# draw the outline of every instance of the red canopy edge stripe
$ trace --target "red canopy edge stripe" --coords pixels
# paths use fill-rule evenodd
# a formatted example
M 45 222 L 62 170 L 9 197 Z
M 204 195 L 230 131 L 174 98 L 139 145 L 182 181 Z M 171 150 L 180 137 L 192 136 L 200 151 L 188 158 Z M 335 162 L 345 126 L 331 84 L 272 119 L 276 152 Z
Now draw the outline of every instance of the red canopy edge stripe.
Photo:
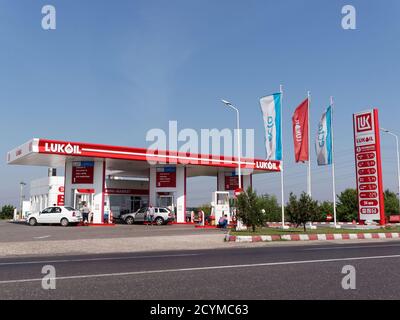
M 234 157 L 224 156 L 220 155 L 194 154 L 174 151 L 158 150 L 152 150 L 143 148 L 125 147 L 86 143 L 74 142 L 55 140 L 39 139 L 39 153 L 50 154 L 71 155 L 119 159 L 143 161 L 152 161 L 156 163 L 175 164 L 193 164 L 209 166 L 216 166 L 237 168 L 237 163 L 229 163 L 229 161 L 235 162 L 238 160 Z M 241 167 L 244 168 L 280 172 L 280 161 L 244 158 L 243 158 L 241 160 Z M 51 145 L 65 145 L 78 146 L 82 153 L 80 154 L 69 154 L 65 152 L 55 152 L 45 150 L 46 144 Z M 256 168 L 256 162 L 268 162 L 273 164 L 275 163 L 278 169 L 277 170 L 265 168 Z M 128 153 L 136 153 L 135 155 Z

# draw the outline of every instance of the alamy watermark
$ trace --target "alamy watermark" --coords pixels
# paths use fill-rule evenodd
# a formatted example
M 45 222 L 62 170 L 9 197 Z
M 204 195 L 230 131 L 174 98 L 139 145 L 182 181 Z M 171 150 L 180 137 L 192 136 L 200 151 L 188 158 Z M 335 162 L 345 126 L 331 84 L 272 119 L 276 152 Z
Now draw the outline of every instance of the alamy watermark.
M 355 290 L 356 288 L 356 270 L 354 266 L 350 265 L 346 265 L 344 266 L 343 267 L 341 273 L 346 275 L 342 278 L 341 285 L 344 290 Z
M 356 28 L 356 10 L 354 6 L 350 5 L 346 5 L 342 7 L 342 11 L 341 11 L 344 16 L 342 18 L 341 24 L 343 29 L 346 30 L 355 30 Z
M 56 30 L 56 9 L 54 5 L 47 4 L 42 7 L 41 12 L 44 16 L 42 18 L 41 25 L 44 30 Z M 348 5 L 343 6 L 341 12 L 343 16 L 341 21 L 341 25 L 344 30 L 356 30 L 356 8 L 352 5 L 346 4 Z
M 52 5 L 45 5 L 44 7 L 43 5 L 41 12 L 44 16 L 43 16 L 41 21 L 41 25 L 44 30 L 55 30 L 56 28 L 56 8 Z
M 178 121 L 169 121 L 168 132 L 160 128 L 154 128 L 148 131 L 146 135 L 146 142 L 151 143 L 148 148 L 147 155 L 147 160 L 150 164 L 175 162 L 181 164 L 209 164 L 221 161 L 220 157 L 209 158 L 208 155 L 220 155 L 227 159 L 237 157 L 238 153 L 237 136 L 238 130 L 224 129 L 200 129 L 199 132 L 191 128 L 187 128 L 178 130 Z M 241 151 L 241 157 L 252 159 L 254 158 L 254 129 L 239 130 Z M 168 156 L 159 151 L 168 151 Z M 165 161 L 159 160 L 164 157 Z
M 45 265 L 44 267 L 43 265 L 41 272 L 44 276 L 41 283 L 43 291 L 44 290 L 55 290 L 56 288 L 56 270 L 54 266 L 52 265 Z

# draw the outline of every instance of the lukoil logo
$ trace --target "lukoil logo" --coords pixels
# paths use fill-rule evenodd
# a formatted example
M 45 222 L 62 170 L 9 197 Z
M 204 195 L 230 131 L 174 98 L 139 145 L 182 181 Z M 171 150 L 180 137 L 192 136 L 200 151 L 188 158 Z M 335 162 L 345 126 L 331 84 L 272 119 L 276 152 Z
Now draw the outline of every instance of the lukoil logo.
M 323 125 L 320 124 L 318 128 L 318 143 L 320 148 L 324 147 L 325 143 L 325 131 Z
M 269 116 L 267 120 L 267 124 L 266 125 L 267 129 L 268 141 L 272 141 L 273 137 L 273 131 L 274 125 L 274 121 L 272 116 Z
M 72 154 L 82 154 L 82 152 L 79 145 L 64 144 L 52 143 L 45 143 L 45 152 L 61 153 Z
M 256 169 L 262 169 L 275 170 L 277 171 L 281 168 L 278 168 L 278 166 L 276 162 L 264 161 L 256 161 L 255 164 Z
M 295 133 L 296 141 L 300 143 L 302 142 L 302 129 L 300 123 L 301 122 L 297 119 L 296 118 L 295 125 Z
M 372 130 L 372 119 L 371 114 L 364 114 L 356 116 L 356 120 L 357 132 L 360 132 Z

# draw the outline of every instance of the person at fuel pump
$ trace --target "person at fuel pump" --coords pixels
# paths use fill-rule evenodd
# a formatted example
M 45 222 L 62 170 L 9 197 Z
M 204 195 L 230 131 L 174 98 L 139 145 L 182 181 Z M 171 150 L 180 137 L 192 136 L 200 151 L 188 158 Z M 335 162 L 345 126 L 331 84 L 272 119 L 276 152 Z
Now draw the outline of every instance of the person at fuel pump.
M 147 211 L 147 215 L 146 220 L 147 220 L 147 224 L 153 225 L 153 223 L 155 211 L 152 205 L 150 203 L 150 205 Z
M 218 227 L 223 229 L 227 228 L 228 222 L 227 216 L 225 213 L 225 215 L 223 214 L 219 220 L 218 223 Z
M 83 206 L 82 206 L 81 210 L 83 221 L 84 223 L 88 223 L 89 214 L 91 211 L 89 207 L 86 202 L 83 202 Z
M 204 213 L 203 210 L 200 209 L 198 212 L 198 221 L 200 224 L 200 225 L 204 226 L 204 219 L 203 221 L 204 217 Z

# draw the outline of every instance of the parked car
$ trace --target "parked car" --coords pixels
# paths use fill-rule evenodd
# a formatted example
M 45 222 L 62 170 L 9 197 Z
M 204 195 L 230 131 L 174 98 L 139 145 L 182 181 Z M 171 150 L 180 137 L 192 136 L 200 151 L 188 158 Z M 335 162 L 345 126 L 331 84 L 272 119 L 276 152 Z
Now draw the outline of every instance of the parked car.
M 71 207 L 57 206 L 53 206 L 55 207 L 50 207 L 46 208 L 40 212 L 31 213 L 27 216 L 26 220 L 29 225 L 34 226 L 38 224 L 60 224 L 65 227 L 71 224 L 76 224 L 81 222 L 82 218 L 81 213 L 77 210 Z
M 169 222 L 174 220 L 174 217 L 172 213 L 168 208 L 162 207 L 154 207 L 154 216 L 153 221 L 158 225 L 163 225 L 168 223 Z M 137 211 L 133 213 L 131 213 L 125 214 L 120 216 L 122 220 L 126 223 L 131 225 L 132 224 L 138 222 L 138 223 L 142 223 L 145 221 L 147 212 L 148 211 L 148 207 L 142 207 Z

